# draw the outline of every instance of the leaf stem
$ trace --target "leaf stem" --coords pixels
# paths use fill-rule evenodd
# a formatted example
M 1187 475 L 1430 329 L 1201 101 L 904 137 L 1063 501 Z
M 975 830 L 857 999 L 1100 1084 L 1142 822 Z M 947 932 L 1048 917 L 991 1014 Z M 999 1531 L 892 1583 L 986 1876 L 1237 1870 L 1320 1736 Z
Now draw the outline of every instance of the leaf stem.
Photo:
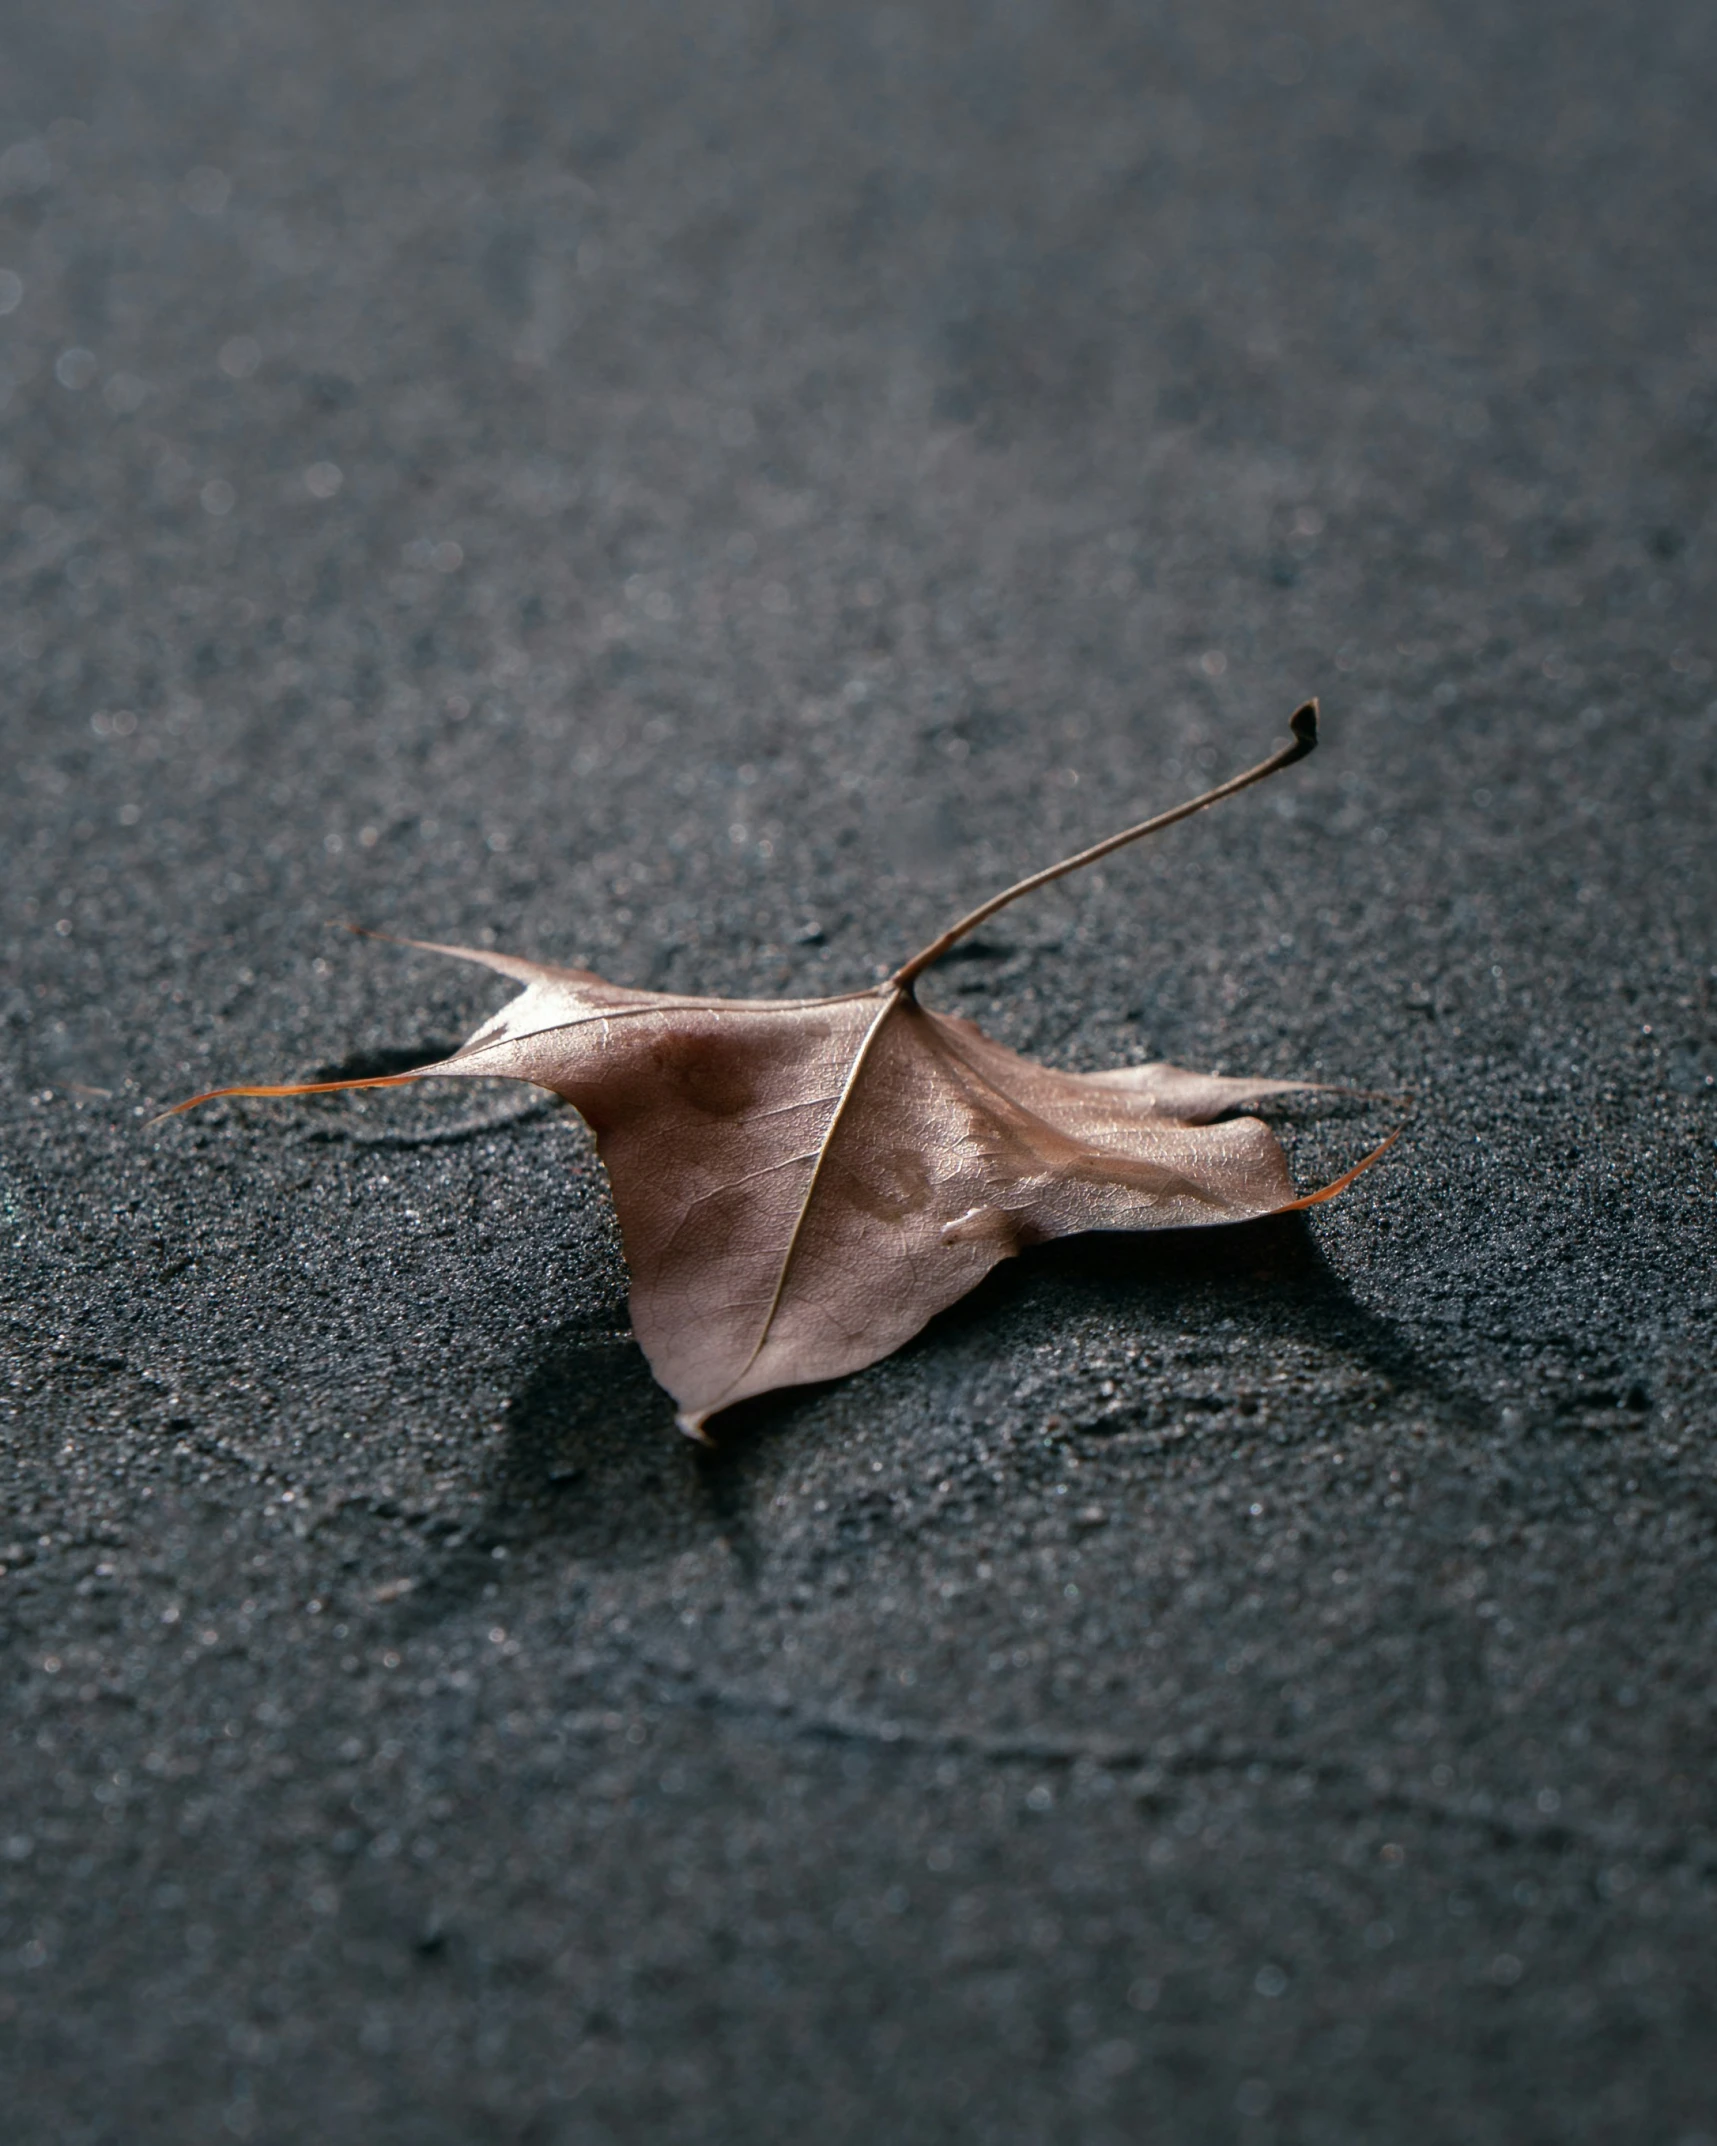
M 1256 783 L 1308 755 L 1317 743 L 1318 702 L 1314 698 L 1301 706 L 1290 719 L 1292 742 L 1265 760 L 1228 781 L 1176 807 L 1148 819 L 1021 880 L 969 912 L 885 980 L 880 991 L 909 991 L 917 977 L 995 913 L 1028 893 L 1087 866 L 1122 847 L 1188 817 Z

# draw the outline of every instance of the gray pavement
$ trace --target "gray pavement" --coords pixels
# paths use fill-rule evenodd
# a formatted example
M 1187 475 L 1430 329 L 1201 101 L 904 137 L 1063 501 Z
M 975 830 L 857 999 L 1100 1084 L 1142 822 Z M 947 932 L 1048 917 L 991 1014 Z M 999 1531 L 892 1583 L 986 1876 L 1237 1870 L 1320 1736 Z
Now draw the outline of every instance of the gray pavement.
M 0 2094 L 16 2146 L 768 2140 L 1329 2146 L 1717 2141 L 1713 1710 L 1717 1112 L 1713 490 L 1717 475 L 1717 17 L 1694 4 L 822 7 L 72 0 L 9 16 L 0 71 L 0 598 L 5 1408 L 0 1413 Z M 1327 743 L 1305 767 L 998 922 L 928 988 L 1015 1045 L 1076 1068 L 1151 1056 L 1416 1092 L 1408 1136 L 1346 1199 L 1305 1219 L 1188 1240 L 1094 1239 L 1031 1255 L 872 1372 L 751 1407 L 698 1455 L 630 1343 L 612 1210 L 578 1122 L 510 1091 L 227 1106 L 152 1128 L 152 1110 L 212 1081 L 387 1069 L 435 1053 L 501 999 L 492 979 L 326 929 L 330 919 L 583 961 L 620 980 L 751 994 L 863 982 L 992 886 L 1258 755 L 1315 691 Z M 1354 1156 L 1388 1113 L 1351 1104 L 1284 1117 L 1304 1182 Z

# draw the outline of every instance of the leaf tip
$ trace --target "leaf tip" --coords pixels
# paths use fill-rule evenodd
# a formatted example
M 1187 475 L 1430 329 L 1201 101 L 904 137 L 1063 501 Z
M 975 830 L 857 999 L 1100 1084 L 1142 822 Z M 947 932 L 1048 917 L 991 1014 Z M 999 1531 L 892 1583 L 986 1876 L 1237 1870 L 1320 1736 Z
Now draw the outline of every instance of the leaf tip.
M 1290 1203 L 1281 1212 L 1301 1211 L 1331 1201 L 1340 1195 L 1360 1176 L 1366 1172 L 1394 1147 L 1407 1128 L 1404 1122 L 1350 1169 L 1325 1186 Z
M 1319 702 L 1315 697 L 1302 704 L 1290 717 L 1290 728 L 1299 750 L 1292 756 L 1298 758 L 1310 753 L 1318 743 Z
M 708 1434 L 704 1427 L 707 1417 L 701 1414 L 695 1415 L 682 1412 L 675 1417 L 676 1427 L 682 1434 L 707 1449 L 713 1449 L 716 1443 Z

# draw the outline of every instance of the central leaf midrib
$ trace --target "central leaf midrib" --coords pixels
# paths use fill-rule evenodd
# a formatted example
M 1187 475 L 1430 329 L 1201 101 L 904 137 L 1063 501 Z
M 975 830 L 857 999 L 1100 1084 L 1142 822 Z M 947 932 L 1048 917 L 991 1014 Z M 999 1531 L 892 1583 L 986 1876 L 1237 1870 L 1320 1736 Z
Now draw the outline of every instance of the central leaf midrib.
M 764 1350 L 785 1293 L 787 1281 L 808 1218 L 816 1198 L 824 1166 L 840 1126 L 858 1090 L 872 1047 L 892 1014 L 912 996 L 909 991 L 896 988 L 888 993 L 878 1014 L 859 1041 L 840 1094 L 816 1152 L 816 1158 L 779 1267 L 773 1293 L 751 1352 L 724 1389 L 724 1397 L 742 1380 Z M 701 1413 L 708 1415 L 724 1404 L 718 1399 Z

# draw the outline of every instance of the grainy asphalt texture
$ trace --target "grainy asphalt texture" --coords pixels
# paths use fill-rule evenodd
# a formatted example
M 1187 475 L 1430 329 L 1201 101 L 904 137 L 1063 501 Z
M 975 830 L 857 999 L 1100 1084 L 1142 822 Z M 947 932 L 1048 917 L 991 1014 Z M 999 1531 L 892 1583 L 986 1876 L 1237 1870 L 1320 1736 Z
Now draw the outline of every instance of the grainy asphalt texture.
M 887 2141 L 1708 2144 L 1716 2135 L 1714 976 L 1717 16 L 1696 4 L 702 6 L 69 0 L 9 14 L 0 64 L 0 659 L 3 678 L 5 1410 L 0 1448 L 0 2089 L 14 2146 Z M 150 1112 L 212 1081 L 391 1068 L 441 1051 L 505 995 L 476 972 L 328 931 L 330 919 L 583 961 L 620 980 L 756 994 L 863 983 L 993 886 L 1261 754 L 1306 692 L 1324 696 L 1325 748 L 1278 782 L 1004 918 L 928 988 L 1011 1043 L 1076 1068 L 1154 1056 L 1416 1093 L 1401 1147 L 1333 1209 L 1199 1240 L 1099 1239 L 1030 1256 L 876 1370 L 752 1408 L 700 1457 L 630 1343 L 612 1210 L 580 1125 L 514 1090 Z M 1307 1184 L 1390 1122 L 1347 1105 L 1286 1119 Z

